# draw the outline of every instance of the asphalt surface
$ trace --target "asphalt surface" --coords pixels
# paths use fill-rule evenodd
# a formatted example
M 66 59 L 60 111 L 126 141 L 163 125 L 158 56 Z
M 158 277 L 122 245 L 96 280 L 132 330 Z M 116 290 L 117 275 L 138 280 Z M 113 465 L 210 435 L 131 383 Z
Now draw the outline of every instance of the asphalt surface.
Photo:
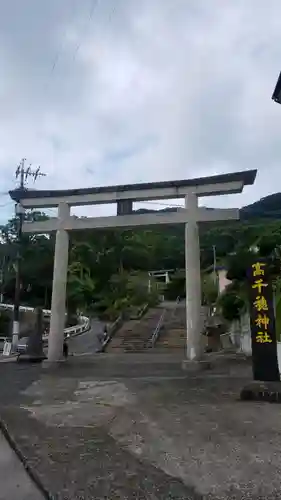
M 36 477 L 55 500 L 189 500 L 281 500 L 281 406 L 258 402 L 247 403 L 239 401 L 239 392 L 251 378 L 251 362 L 242 358 L 223 356 L 212 371 L 197 373 L 182 372 L 181 357 L 173 355 L 95 353 L 99 346 L 98 335 L 103 332 L 103 323 L 93 320 L 90 331 L 69 341 L 69 349 L 73 356 L 50 371 L 38 365 L 21 365 L 11 362 L 0 363 L 0 416 Z M 0 478 L 3 483 L 8 470 L 12 469 L 14 481 L 0 490 L 0 499 L 13 500 L 40 499 L 40 495 L 29 479 L 15 456 L 4 441 L 3 448 L 0 438 Z
M 92 319 L 91 322 L 91 329 L 83 334 L 72 338 L 69 342 L 69 353 L 76 355 L 84 355 L 88 354 L 89 355 L 94 354 L 99 347 L 100 347 L 100 343 L 98 339 L 98 335 L 103 333 L 104 323 L 98 320 Z
M 104 323 L 96 319 L 91 319 L 91 329 L 83 334 L 69 339 L 69 352 L 73 354 L 81 355 L 90 354 L 94 354 L 99 347 L 100 347 L 100 343 L 98 339 L 98 335 L 103 333 Z M 4 345 L 4 341 L 0 341 L 0 353 L 2 353 Z
M 21 366 L 16 363 L 1 363 L 0 414 L 27 459 L 29 466 L 33 468 L 44 485 L 57 500 L 90 499 L 187 500 L 266 500 L 281 499 L 280 477 L 281 473 L 281 407 L 277 404 L 240 402 L 238 397 L 240 390 L 251 377 L 251 366 L 248 360 L 228 360 L 210 372 L 190 375 L 182 372 L 178 360 L 170 356 L 126 355 L 116 356 L 100 354 L 92 356 L 74 356 L 54 371 L 47 371 L 38 366 Z

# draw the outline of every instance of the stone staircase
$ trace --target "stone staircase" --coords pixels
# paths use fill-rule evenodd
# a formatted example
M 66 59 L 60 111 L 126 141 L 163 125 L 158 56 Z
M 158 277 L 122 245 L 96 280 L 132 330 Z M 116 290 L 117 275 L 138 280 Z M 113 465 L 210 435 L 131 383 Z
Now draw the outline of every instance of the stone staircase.
M 106 352 L 116 353 L 125 352 L 142 352 L 149 349 L 147 349 L 148 343 L 156 327 L 163 312 L 163 308 L 159 307 L 155 307 L 148 310 L 146 314 L 142 318 L 135 320 L 130 320 L 124 323 L 122 327 L 118 330 L 106 348 Z
M 164 303 L 161 306 L 149 309 L 145 315 L 141 319 L 135 320 L 130 320 L 124 323 L 122 327 L 118 330 L 106 348 L 106 352 L 116 353 L 145 352 L 150 352 L 155 354 L 160 353 L 184 353 L 186 346 L 186 309 L 185 302 L 177 304 L 170 304 L 166 307 Z M 163 324 L 160 329 L 159 336 L 153 348 L 150 341 L 153 334 L 164 311 L 165 313 Z M 202 325 L 203 323 L 203 316 L 206 317 L 206 311 L 202 307 Z
M 162 333 L 155 345 L 153 352 L 157 353 L 166 352 L 184 352 L 186 345 L 186 329 L 182 328 L 177 328 L 179 329 L 174 328 L 169 330 L 165 329 Z
M 154 352 L 180 352 L 186 350 L 186 307 L 185 302 L 179 304 L 176 308 L 169 310 L 166 316 L 165 320 L 161 329 L 156 344 L 155 342 Z M 206 308 L 202 307 L 202 325 L 206 316 Z
M 170 351 L 177 352 L 184 351 L 186 344 L 186 310 L 185 303 L 181 303 L 167 311 L 164 320 L 163 325 L 159 333 L 159 336 L 155 344 L 153 351 L 156 352 L 165 352 Z

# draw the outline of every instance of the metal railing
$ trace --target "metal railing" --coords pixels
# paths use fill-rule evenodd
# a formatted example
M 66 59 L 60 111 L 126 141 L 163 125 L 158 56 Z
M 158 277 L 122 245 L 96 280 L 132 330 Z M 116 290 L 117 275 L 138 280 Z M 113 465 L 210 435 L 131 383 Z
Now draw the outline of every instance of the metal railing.
M 80 315 L 78 319 L 78 324 L 71 327 L 68 327 L 64 329 L 65 335 L 72 336 L 74 336 L 85 332 L 89 330 L 90 328 L 90 318 L 85 316 Z M 14 306 L 13 304 L 8 304 L 0 303 L 0 309 L 13 310 Z M 21 305 L 20 310 L 26 312 L 35 310 L 34 309 L 34 308 L 26 306 L 22 306 Z M 51 311 L 46 309 L 43 309 L 43 314 L 47 316 L 51 316 Z M 44 334 L 46 335 L 43 335 L 43 341 L 46 341 L 48 338 L 48 334 Z
M 164 309 L 160 317 L 155 329 L 151 338 L 148 343 L 148 346 L 152 348 L 156 345 L 155 344 L 159 337 L 160 331 L 163 325 L 164 320 L 167 312 L 167 309 Z
M 106 337 L 101 343 L 101 346 L 95 351 L 100 353 L 103 352 L 104 352 L 107 346 L 111 341 L 114 335 L 117 331 L 122 326 L 124 319 L 122 314 L 120 314 L 114 322 L 114 323 L 109 326 Z
M 166 308 L 165 308 L 162 313 L 159 319 L 155 329 L 153 332 L 152 336 L 148 343 L 149 347 L 153 348 L 159 337 L 162 327 L 168 311 L 170 309 Z M 175 314 L 177 308 L 180 301 L 180 297 L 178 296 L 170 318 L 170 320 L 174 319 Z
M 174 319 L 176 312 L 176 311 L 181 300 L 181 297 L 179 296 L 177 296 L 175 306 L 172 313 L 170 320 L 171 318 L 171 320 Z

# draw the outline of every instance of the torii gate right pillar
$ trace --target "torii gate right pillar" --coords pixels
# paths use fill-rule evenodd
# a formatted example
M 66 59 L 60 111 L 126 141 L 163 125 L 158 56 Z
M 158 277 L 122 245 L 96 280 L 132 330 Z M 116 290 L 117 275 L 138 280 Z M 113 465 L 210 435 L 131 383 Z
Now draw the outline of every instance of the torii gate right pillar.
M 200 258 L 200 248 L 198 224 L 196 216 L 198 209 L 198 197 L 193 193 L 189 193 L 185 199 L 185 206 L 189 213 L 188 223 L 185 224 L 185 265 L 186 287 L 186 326 L 187 330 L 186 349 L 187 360 L 196 361 L 201 359 L 203 353 L 202 342 L 202 326 L 201 303 L 201 281 Z
M 51 310 L 50 329 L 48 343 L 48 362 L 56 362 L 60 361 L 62 357 L 62 353 L 64 336 L 66 305 L 66 295 L 67 275 L 68 261 L 69 239 L 68 232 L 64 229 L 63 225 L 65 221 L 70 215 L 70 206 L 66 203 L 60 203 L 58 209 L 58 219 L 60 225 L 56 233 L 56 237 L 54 261 L 53 286 L 52 291 L 52 299 Z

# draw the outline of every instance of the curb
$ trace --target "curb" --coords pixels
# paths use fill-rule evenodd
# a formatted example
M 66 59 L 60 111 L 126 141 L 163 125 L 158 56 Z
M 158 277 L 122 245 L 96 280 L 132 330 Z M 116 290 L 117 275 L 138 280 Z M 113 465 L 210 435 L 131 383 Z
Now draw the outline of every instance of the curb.
M 28 463 L 28 461 L 18 446 L 14 438 L 10 433 L 6 424 L 0 416 L 0 430 L 3 434 L 6 440 L 12 449 L 13 450 L 24 467 L 31 480 L 36 486 L 46 500 L 56 500 L 56 498 L 52 495 L 50 493 L 45 487 L 42 482 L 39 476 Z
M 17 356 L 17 354 L 9 355 L 11 356 L 6 356 L 6 357 L 0 354 L 0 363 L 1 363 L 15 362 L 17 359 L 18 354 Z

